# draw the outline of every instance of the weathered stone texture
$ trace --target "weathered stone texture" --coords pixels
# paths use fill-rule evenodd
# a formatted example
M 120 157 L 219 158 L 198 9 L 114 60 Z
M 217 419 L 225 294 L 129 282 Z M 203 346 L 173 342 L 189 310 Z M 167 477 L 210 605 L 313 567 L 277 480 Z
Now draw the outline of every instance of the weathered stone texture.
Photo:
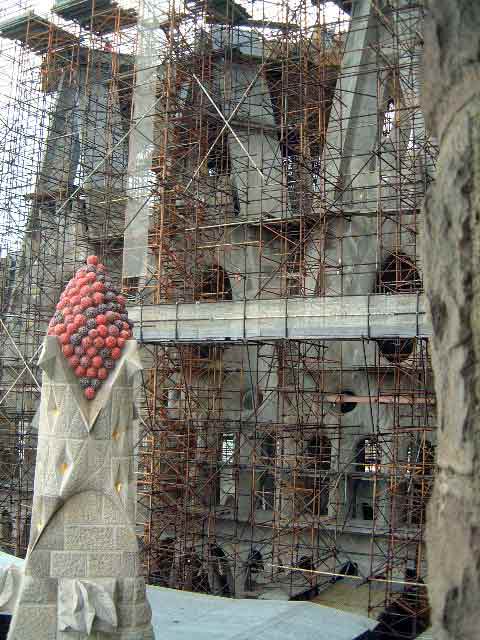
M 478 639 L 478 605 L 480 593 L 480 423 L 478 411 L 480 393 L 478 364 L 480 353 L 480 288 L 478 284 L 480 261 L 479 199 L 480 195 L 480 3 L 469 0 L 429 0 L 425 37 L 425 77 L 423 101 L 427 121 L 441 144 L 435 184 L 426 198 L 424 241 L 425 281 L 434 331 L 433 360 L 439 417 L 438 473 L 429 509 L 428 526 L 429 593 L 433 611 L 434 636 L 437 640 Z
M 140 366 L 134 343 L 130 342 L 114 373 L 93 402 L 88 404 L 77 388 L 78 382 L 64 365 L 56 338 L 47 338 L 41 360 L 44 371 L 39 430 L 39 454 L 37 458 L 31 539 L 25 566 L 25 578 L 9 634 L 9 640 L 46 640 L 50 638 L 139 638 L 154 638 L 150 622 L 151 613 L 146 597 L 143 579 L 139 575 L 138 548 L 135 532 L 135 470 L 132 463 L 133 431 L 133 376 Z

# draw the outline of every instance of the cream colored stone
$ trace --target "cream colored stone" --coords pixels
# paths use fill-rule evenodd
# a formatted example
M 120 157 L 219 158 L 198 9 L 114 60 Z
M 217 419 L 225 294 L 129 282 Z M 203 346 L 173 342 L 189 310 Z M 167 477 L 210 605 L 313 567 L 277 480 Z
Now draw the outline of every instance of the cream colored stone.
M 134 421 L 132 379 L 140 367 L 135 341 L 129 341 L 114 371 L 91 404 L 84 398 L 76 378 L 68 367 L 55 338 L 47 336 L 40 361 L 43 372 L 43 390 L 40 409 L 39 442 L 35 481 L 31 544 L 25 564 L 25 577 L 8 640 L 23 640 L 36 637 L 42 640 L 64 637 L 81 639 L 112 636 L 121 640 L 128 638 L 153 638 L 150 610 L 146 598 L 143 580 L 140 576 L 134 518 L 136 497 L 133 461 Z M 34 634 L 35 620 L 40 633 Z M 121 600 L 122 616 L 117 612 Z M 127 593 L 131 594 L 130 600 L 124 600 Z

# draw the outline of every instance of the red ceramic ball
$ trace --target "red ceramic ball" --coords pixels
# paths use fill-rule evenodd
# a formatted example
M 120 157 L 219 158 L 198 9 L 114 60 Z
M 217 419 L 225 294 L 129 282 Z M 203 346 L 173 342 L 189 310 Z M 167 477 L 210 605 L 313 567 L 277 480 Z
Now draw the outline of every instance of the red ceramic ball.
M 119 337 L 116 339 L 117 345 L 119 348 L 123 348 L 125 344 L 126 340 L 126 339 L 122 337 Z
M 79 295 L 81 295 L 81 291 L 83 287 L 88 286 L 88 282 L 86 278 L 84 277 L 83 277 L 79 279 L 78 278 L 77 285 L 79 291 Z
M 86 309 L 89 307 L 93 306 L 93 302 L 91 298 L 88 296 L 84 296 L 86 297 L 82 297 L 80 302 L 80 306 L 82 309 Z
M 56 325 L 54 330 L 56 335 L 58 335 L 58 336 L 65 332 L 66 328 L 64 324 L 62 323 Z
M 94 346 L 96 346 L 95 344 L 95 340 L 96 340 L 98 336 L 98 332 L 97 329 L 90 329 L 88 332 L 88 336 L 94 340 Z
M 81 313 L 77 313 L 74 317 L 75 322 L 76 322 L 82 326 L 84 325 L 86 321 L 85 316 Z
M 82 367 L 87 368 L 90 366 L 90 358 L 87 356 L 85 355 L 80 358 L 80 363 Z
M 91 288 L 89 285 L 86 285 L 82 286 L 79 293 L 81 297 L 89 296 L 91 292 Z
M 131 336 L 131 332 L 124 329 L 120 332 L 120 337 L 124 339 L 124 340 L 128 340 Z
M 86 351 L 86 355 L 90 358 L 92 358 L 98 354 L 97 350 L 95 347 L 91 346 Z
M 95 337 L 93 344 L 93 345 L 96 349 L 100 349 L 104 347 L 105 343 L 104 339 L 102 337 L 98 336 L 99 337 Z M 95 330 L 94 330 L 92 331 L 97 331 Z
M 96 317 L 96 321 L 97 325 L 105 325 L 107 321 L 105 316 L 104 314 L 100 314 Z
M 122 295 L 118 295 L 116 298 L 116 300 L 120 305 L 125 306 L 126 300 L 124 296 Z
M 67 314 L 69 315 L 64 315 L 64 322 L 67 324 L 69 324 L 73 322 L 75 316 L 72 314 Z
M 121 357 L 121 349 L 117 347 L 116 347 L 112 349 L 111 355 L 112 359 L 117 360 Z
M 76 296 L 72 296 L 71 301 L 72 306 L 74 307 L 78 305 L 80 307 L 81 299 L 80 295 L 74 295 Z
M 101 380 L 106 380 L 106 379 L 108 376 L 108 371 L 106 368 L 102 367 L 98 369 L 97 377 Z
M 75 370 L 75 376 L 81 378 L 81 377 L 85 377 L 86 372 L 86 368 L 82 366 L 78 366 Z
M 80 327 L 77 327 L 76 323 L 71 323 L 73 324 L 69 324 L 66 329 L 66 333 L 69 337 L 75 333 L 78 329 Z
M 80 315 L 81 315 L 82 310 L 80 306 L 81 305 L 75 305 L 72 310 L 72 312 L 75 316 Z
M 96 394 L 96 391 L 92 388 L 94 387 L 89 386 L 84 390 L 84 394 L 87 399 L 90 400 L 94 399 Z
M 100 324 L 97 329 L 100 337 L 105 338 L 108 336 L 108 329 L 104 324 Z
M 69 359 L 68 361 L 69 365 L 72 369 L 76 369 L 79 365 L 80 364 L 80 360 L 78 356 L 74 355 L 72 355 Z
M 101 368 L 103 364 L 103 360 L 101 356 L 96 355 L 96 356 L 92 358 L 92 366 L 96 368 L 96 369 L 100 369 Z
M 87 265 L 91 265 L 95 266 L 98 265 L 99 261 L 98 257 L 95 255 L 92 255 L 88 256 L 86 261 Z
M 88 336 L 87 336 L 83 338 L 82 339 L 81 343 L 85 350 L 86 349 L 87 349 L 93 345 L 93 339 Z
M 115 320 L 115 313 L 112 311 L 107 311 L 105 315 L 107 322 L 111 323 L 112 322 Z
M 63 353 L 67 358 L 73 355 L 74 353 L 74 349 L 73 345 L 69 344 L 67 344 L 62 347 L 62 351 Z
M 96 278 L 96 274 L 93 272 L 88 272 L 85 277 L 88 283 L 92 284 L 91 283 L 95 282 Z
M 115 337 L 113 336 L 108 336 L 105 340 L 105 344 L 107 348 L 113 348 L 117 346 L 117 341 Z
M 92 286 L 92 290 L 95 292 L 103 292 L 105 289 L 105 287 L 103 283 L 101 282 L 94 282 Z
M 88 366 L 86 373 L 86 377 L 92 378 L 96 378 L 97 374 L 97 370 L 95 367 L 91 366 L 89 368 Z
M 103 303 L 104 299 L 104 294 L 99 292 L 95 292 L 92 296 L 92 299 L 95 304 L 95 305 L 99 305 Z
M 69 344 L 70 340 L 70 335 L 67 333 L 63 333 L 58 339 L 61 345 L 65 345 Z

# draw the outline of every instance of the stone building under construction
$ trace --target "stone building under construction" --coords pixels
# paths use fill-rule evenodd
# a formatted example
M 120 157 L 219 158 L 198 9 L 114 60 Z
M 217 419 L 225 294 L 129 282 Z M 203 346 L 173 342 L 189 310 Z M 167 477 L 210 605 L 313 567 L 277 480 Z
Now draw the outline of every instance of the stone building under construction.
M 47 18 L 21 0 L 8 0 L 0 10 L 0 59 L 8 85 L 2 113 L 0 180 L 0 547 L 21 556 L 28 540 L 39 390 L 38 355 L 55 299 L 87 254 L 97 253 L 124 288 L 145 368 L 137 394 L 143 435 L 138 443 L 138 528 L 148 581 L 156 584 L 232 597 L 317 599 L 387 619 L 400 638 L 413 638 L 428 622 L 424 537 L 425 507 L 433 484 L 436 416 L 422 284 L 421 235 L 423 196 L 434 175 L 436 144 L 426 133 L 420 103 L 423 9 L 421 0 L 255 0 L 57 0 Z

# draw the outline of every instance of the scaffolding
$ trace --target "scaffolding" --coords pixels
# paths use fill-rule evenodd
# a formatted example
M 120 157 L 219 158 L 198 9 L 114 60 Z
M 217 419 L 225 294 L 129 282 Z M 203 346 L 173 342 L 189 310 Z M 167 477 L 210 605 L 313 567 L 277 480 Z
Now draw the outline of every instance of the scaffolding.
M 147 578 L 151 583 L 233 597 L 310 598 L 337 606 L 344 587 L 360 610 L 382 621 L 386 637 L 412 638 L 428 625 L 424 537 L 425 511 L 433 480 L 436 418 L 418 241 L 423 197 L 434 172 L 436 149 L 426 132 L 419 104 L 423 3 L 400 0 L 356 0 L 352 2 L 180 0 L 150 1 L 58 0 L 47 17 L 13 0 L 0 17 L 1 60 L 10 83 L 2 115 L 1 211 L 0 422 L 1 437 L 0 544 L 20 556 L 26 550 L 36 441 L 35 420 L 40 381 L 36 359 L 56 298 L 87 253 L 97 253 L 122 283 L 141 347 L 144 369 L 139 394 L 142 431 L 138 445 L 138 532 Z

